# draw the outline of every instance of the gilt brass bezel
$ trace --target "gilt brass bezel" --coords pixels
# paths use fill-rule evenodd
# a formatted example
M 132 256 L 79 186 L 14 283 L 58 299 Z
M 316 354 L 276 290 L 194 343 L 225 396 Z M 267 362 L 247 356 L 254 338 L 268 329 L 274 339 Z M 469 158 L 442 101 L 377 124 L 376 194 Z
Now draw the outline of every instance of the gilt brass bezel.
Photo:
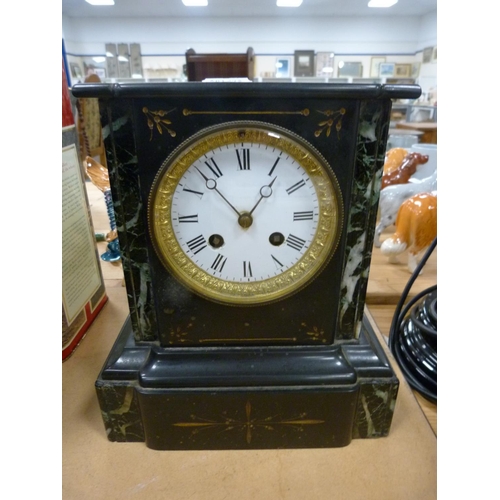
M 313 280 L 327 264 L 336 250 L 341 232 L 343 216 L 342 196 L 338 182 L 327 162 L 317 150 L 301 137 L 281 127 L 258 121 L 235 121 L 209 127 L 197 133 L 177 147 L 164 162 L 156 176 L 151 189 L 148 206 L 148 222 L 154 248 L 163 265 L 179 282 L 198 295 L 216 302 L 231 305 L 256 305 L 274 302 L 294 294 Z M 237 143 L 254 143 L 266 145 L 283 151 L 300 164 L 314 184 L 319 204 L 319 216 L 317 228 L 313 241 L 298 262 L 278 276 L 259 281 L 237 282 L 223 280 L 208 273 L 196 265 L 179 245 L 173 229 L 171 218 L 171 204 L 175 189 L 188 168 L 203 155 L 219 147 Z

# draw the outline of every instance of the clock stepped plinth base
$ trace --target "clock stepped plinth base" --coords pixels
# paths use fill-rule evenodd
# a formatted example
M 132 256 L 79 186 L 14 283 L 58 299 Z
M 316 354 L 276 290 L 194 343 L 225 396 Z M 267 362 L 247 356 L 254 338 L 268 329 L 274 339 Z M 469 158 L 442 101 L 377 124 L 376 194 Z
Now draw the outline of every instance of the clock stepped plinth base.
M 96 388 L 108 439 L 120 442 L 145 442 L 148 447 L 161 450 L 315 448 L 346 446 L 355 438 L 370 438 L 386 436 L 389 431 L 399 383 L 366 317 L 359 340 L 331 346 L 250 347 L 240 348 L 221 347 L 213 348 L 163 348 L 153 344 L 135 342 L 129 318 L 125 324 L 96 382 Z

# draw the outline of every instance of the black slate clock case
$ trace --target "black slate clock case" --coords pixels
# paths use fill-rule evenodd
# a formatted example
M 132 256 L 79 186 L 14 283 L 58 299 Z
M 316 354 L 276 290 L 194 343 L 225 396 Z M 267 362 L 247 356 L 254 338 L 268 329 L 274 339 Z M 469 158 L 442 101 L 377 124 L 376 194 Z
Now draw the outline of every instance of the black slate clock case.
M 374 437 L 388 434 L 397 391 L 398 382 L 363 313 L 392 98 L 418 98 L 421 89 L 416 86 L 303 84 L 210 83 L 187 83 L 179 84 L 84 84 L 73 87 L 75 97 L 99 97 L 113 200 L 130 311 L 130 315 L 95 385 L 110 441 L 145 441 L 149 447 L 160 449 L 201 449 L 307 447 L 345 446 L 354 437 Z M 310 284 L 288 297 L 268 305 L 234 306 L 215 303 L 191 292 L 170 275 L 154 251 L 148 230 L 147 207 L 153 182 L 163 163 L 180 144 L 199 131 L 213 125 L 243 120 L 263 122 L 282 127 L 305 139 L 326 159 L 337 179 L 342 196 L 342 228 L 339 242 L 327 266 Z
M 335 305 L 339 303 L 339 291 L 343 265 L 343 258 L 332 258 L 324 271 L 309 285 L 292 296 L 271 304 L 247 307 L 218 304 L 189 292 L 168 273 L 154 252 L 150 252 L 149 257 L 160 345 L 237 345 L 314 344 L 318 341 L 309 332 L 321 332 L 323 344 L 333 342 L 336 317 Z M 169 127 L 175 127 L 175 137 L 166 136 L 153 129 L 152 139 L 146 124 L 143 110 L 135 106 L 133 120 L 137 125 L 137 156 L 140 179 L 141 203 L 147 205 L 152 183 L 161 165 L 178 145 L 193 134 L 213 125 L 237 121 L 245 118 L 280 126 L 292 131 L 315 146 L 331 166 L 339 182 L 344 199 L 349 200 L 353 178 L 354 149 L 355 123 L 346 124 L 344 132 L 349 139 L 347 144 L 340 146 L 337 137 L 323 138 L 314 136 L 315 129 L 304 107 L 304 101 L 269 97 L 211 98 L 201 95 L 183 98 L 181 107 L 177 97 L 165 98 L 161 100 L 145 99 L 143 103 L 148 110 L 169 109 Z M 312 110 L 325 107 L 321 100 L 308 98 L 306 105 Z M 342 256 L 345 246 L 345 231 L 334 255 Z M 357 113 L 353 102 L 345 105 L 345 113 L 351 115 Z M 180 338 L 176 334 L 179 329 L 185 334 Z M 303 114 L 287 114 L 294 109 Z M 264 110 L 269 114 L 260 114 L 258 110 Z M 345 227 L 346 222 L 344 216 L 341 225 Z

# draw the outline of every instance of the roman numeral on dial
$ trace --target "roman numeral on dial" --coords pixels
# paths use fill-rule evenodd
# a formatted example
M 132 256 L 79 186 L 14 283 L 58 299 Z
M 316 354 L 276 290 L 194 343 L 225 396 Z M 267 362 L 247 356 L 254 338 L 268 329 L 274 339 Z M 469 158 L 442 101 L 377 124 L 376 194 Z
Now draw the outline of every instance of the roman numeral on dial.
M 246 148 L 237 150 L 236 151 L 239 166 L 239 170 L 250 170 L 250 149 Z
M 195 215 L 179 216 L 178 219 L 179 223 L 198 223 L 198 214 L 193 214 Z
M 195 254 L 199 253 L 202 250 L 207 247 L 206 241 L 202 235 L 199 235 L 186 243 L 189 249 Z
M 283 265 L 276 257 L 271 254 L 271 256 L 273 260 L 274 261 L 277 268 L 279 268 L 283 267 Z
M 313 220 L 313 211 L 301 211 L 299 212 L 294 212 L 293 217 L 293 221 L 298 221 Z
M 246 261 L 243 261 L 243 275 L 248 278 L 253 277 L 252 272 L 251 263 Z
M 227 257 L 223 258 L 225 257 L 221 254 L 218 254 L 211 267 L 211 269 L 212 269 L 221 273 L 227 260 Z
M 301 251 L 304 246 L 306 242 L 306 241 L 298 237 L 291 234 L 287 238 L 286 242 L 287 246 L 288 246 L 298 251 Z
M 217 178 L 221 177 L 223 175 L 220 169 L 213 158 L 209 158 L 207 162 L 206 160 L 205 163 L 211 171 L 215 176 Z
M 300 180 L 300 181 L 288 188 L 286 191 L 289 195 L 296 191 L 305 185 L 305 181 L 304 180 Z
M 187 192 L 192 193 L 200 197 L 200 198 L 202 197 L 204 193 L 184 187 L 183 190 L 183 191 Z

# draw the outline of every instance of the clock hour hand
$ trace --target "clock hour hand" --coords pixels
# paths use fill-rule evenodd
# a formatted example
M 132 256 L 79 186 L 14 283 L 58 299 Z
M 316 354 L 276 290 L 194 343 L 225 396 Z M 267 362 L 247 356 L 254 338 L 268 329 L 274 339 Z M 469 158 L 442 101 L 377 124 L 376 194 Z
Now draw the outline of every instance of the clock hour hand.
M 271 182 L 269 185 L 266 185 L 260 188 L 260 197 L 257 202 L 249 213 L 249 215 L 251 215 L 257 207 L 264 197 L 265 198 L 269 198 L 272 194 L 272 186 L 278 177 L 276 176 Z
M 217 183 L 215 179 L 208 178 L 205 174 L 196 167 L 195 166 L 196 169 L 204 179 L 206 184 L 207 189 L 216 191 L 221 197 L 230 207 L 239 217 L 241 216 L 240 212 L 231 204 L 223 194 L 219 191 L 217 187 Z

